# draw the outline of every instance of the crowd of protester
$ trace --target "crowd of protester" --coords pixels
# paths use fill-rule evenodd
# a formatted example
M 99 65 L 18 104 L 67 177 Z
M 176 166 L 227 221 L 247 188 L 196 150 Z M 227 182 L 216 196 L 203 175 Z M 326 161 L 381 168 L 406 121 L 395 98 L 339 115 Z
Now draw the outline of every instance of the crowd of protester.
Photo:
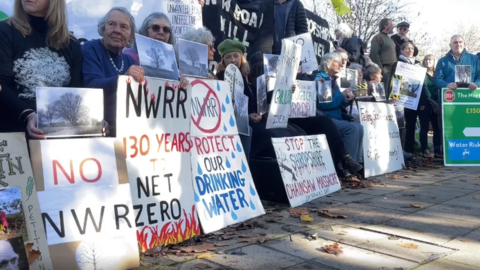
M 129 75 L 139 82 L 144 80 L 144 70 L 139 64 L 138 54 L 134 45 L 135 33 L 175 46 L 175 38 L 168 16 L 162 13 L 152 13 L 142 22 L 136 22 L 128 10 L 120 7 L 112 8 L 98 23 L 98 34 L 102 38 L 88 41 L 82 46 L 68 30 L 67 25 L 65 0 L 40 0 L 32 2 L 15 0 L 14 15 L 0 23 L 0 132 L 26 132 L 28 139 L 45 139 L 43 131 L 37 128 L 35 88 L 39 86 L 60 87 L 82 87 L 103 89 L 104 99 L 104 125 L 107 136 L 116 136 L 116 98 L 117 79 L 119 75 Z M 354 89 L 346 89 L 342 93 L 336 79 L 340 70 L 347 67 L 358 71 L 359 83 L 369 86 L 376 82 L 384 82 L 388 98 L 390 90 L 390 81 L 398 62 L 414 65 L 420 64 L 415 57 L 419 51 L 408 37 L 409 23 L 403 22 L 397 25 L 398 34 L 390 36 L 395 28 L 391 19 L 383 19 L 379 25 L 379 33 L 372 38 L 369 58 L 365 54 L 365 42 L 356 37 L 348 25 L 341 23 L 335 33 L 337 50 L 323 56 L 317 71 L 312 74 L 299 73 L 297 79 L 307 80 L 332 81 L 332 102 L 317 104 L 317 116 L 303 119 L 289 119 L 287 128 L 265 129 L 268 114 L 257 113 L 256 78 L 263 75 L 263 53 L 280 53 L 282 39 L 305 33 L 308 29 L 304 8 L 300 0 L 274 0 L 273 30 L 271 48 L 251 54 L 248 62 L 244 55 L 247 49 L 241 42 L 229 39 L 222 41 L 218 47 L 214 47 L 215 38 L 207 28 L 191 29 L 182 35 L 183 39 L 208 45 L 208 59 L 212 60 L 217 49 L 222 58 L 218 65 L 216 74 L 210 74 L 209 79 L 223 80 L 225 68 L 232 63 L 241 71 L 244 82 L 244 93 L 249 99 L 248 109 L 250 125 L 250 135 L 241 137 L 248 158 L 275 157 L 271 138 L 321 134 L 326 134 L 337 172 L 340 177 L 361 176 L 363 168 L 363 141 L 364 131 L 361 124 L 345 110 L 356 100 Z M 428 70 L 417 110 L 405 109 L 406 125 L 404 149 L 406 159 L 414 154 L 415 128 L 418 116 L 421 125 L 420 138 L 422 155 L 430 156 L 427 137 L 431 122 L 434 132 L 434 153 L 436 158 L 442 155 L 438 106 L 440 89 L 446 87 L 456 90 L 454 65 L 472 65 L 472 82 L 468 87 L 474 91 L 480 82 L 480 63 L 478 57 L 467 52 L 463 38 L 455 35 L 450 42 L 451 51 L 436 63 L 435 56 L 427 55 L 421 64 Z M 182 87 L 188 86 L 189 81 L 180 75 L 179 81 Z M 269 91 L 268 102 L 273 97 Z M 395 99 L 385 101 L 395 103 Z

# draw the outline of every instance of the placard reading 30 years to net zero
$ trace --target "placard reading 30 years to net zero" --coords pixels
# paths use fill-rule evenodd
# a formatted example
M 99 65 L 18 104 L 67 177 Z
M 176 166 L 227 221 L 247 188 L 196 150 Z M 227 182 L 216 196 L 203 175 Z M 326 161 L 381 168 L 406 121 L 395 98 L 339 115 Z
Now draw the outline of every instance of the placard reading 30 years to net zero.
M 443 89 L 442 101 L 442 110 L 444 153 L 444 161 L 446 166 L 476 166 L 480 165 L 480 90 L 472 91 L 468 89 L 456 89 L 458 90 Z

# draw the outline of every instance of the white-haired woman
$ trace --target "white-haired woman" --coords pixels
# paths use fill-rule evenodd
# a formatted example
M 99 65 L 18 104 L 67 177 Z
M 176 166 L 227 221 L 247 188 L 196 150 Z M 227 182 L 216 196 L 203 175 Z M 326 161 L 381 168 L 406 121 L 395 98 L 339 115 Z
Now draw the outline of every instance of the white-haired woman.
M 336 53 L 330 53 L 323 56 L 319 68 L 319 72 L 316 74 L 315 79 L 324 82 L 330 81 L 332 88 L 332 101 L 327 103 L 318 103 L 317 108 L 331 118 L 340 131 L 346 149 L 352 158 L 359 163 L 363 163 L 363 128 L 360 123 L 353 121 L 348 121 L 351 119 L 343 119 L 342 114 L 342 106 L 346 107 L 350 106 L 355 97 L 353 94 L 351 89 L 347 89 L 340 93 L 340 88 L 337 82 L 337 75 L 340 71 L 342 64 L 342 58 L 340 54 Z
M 36 87 L 46 86 L 51 87 L 82 87 L 82 53 L 80 44 L 68 31 L 67 25 L 65 0 L 42 0 L 30 1 L 14 0 L 14 15 L 0 23 L 0 83 L 2 87 L 0 94 L 0 132 L 26 132 L 28 137 L 36 139 L 44 139 L 43 131 L 37 128 L 36 103 Z
M 143 22 L 138 31 L 139 34 L 159 41 L 173 45 L 175 44 L 175 38 L 172 29 L 171 23 L 167 15 L 163 13 L 158 12 L 154 12 L 145 18 Z M 139 64 L 139 59 L 137 49 L 135 45 L 133 48 L 128 48 L 123 51 L 123 53 L 129 55 L 134 59 L 137 64 Z
M 365 66 L 364 52 L 363 47 L 363 41 L 358 37 L 353 35 L 353 31 L 349 25 L 345 23 L 340 23 L 336 29 L 335 33 L 337 41 L 337 46 L 343 49 L 347 52 L 348 56 L 348 62 L 353 63 L 353 62 L 358 63 Z
M 115 136 L 116 110 L 116 97 L 117 79 L 119 75 L 128 75 L 133 77 L 136 81 L 141 82 L 144 78 L 144 72 L 143 68 L 135 64 L 134 60 L 129 56 L 122 54 L 123 49 L 135 38 L 135 24 L 134 19 L 127 9 L 120 7 L 114 7 L 98 22 L 98 33 L 103 38 L 86 42 L 82 47 L 84 56 L 83 69 L 83 74 L 85 86 L 91 88 L 99 88 L 103 89 L 104 99 L 104 118 L 109 123 L 110 136 Z

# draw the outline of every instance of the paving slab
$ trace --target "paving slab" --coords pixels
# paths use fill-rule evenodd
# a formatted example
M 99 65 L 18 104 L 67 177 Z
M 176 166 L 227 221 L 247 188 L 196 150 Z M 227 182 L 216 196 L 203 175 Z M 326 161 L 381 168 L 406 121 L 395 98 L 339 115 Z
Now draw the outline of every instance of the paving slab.
M 453 199 L 448 201 L 443 204 L 448 205 L 453 205 L 462 207 L 476 208 L 480 208 L 480 199 L 480 192 L 475 192 L 462 197 Z
M 431 203 L 427 203 L 419 199 L 415 194 L 401 193 L 395 193 L 391 194 L 386 195 L 364 200 L 359 202 L 357 202 L 366 206 L 373 207 L 388 209 L 407 213 L 419 211 L 421 209 L 410 206 L 413 204 L 418 205 L 424 207 L 428 207 L 434 205 Z
M 465 206 L 461 206 L 444 204 L 439 204 L 423 209 L 417 209 L 420 210 L 416 212 L 417 215 L 421 215 L 423 214 L 436 217 L 439 219 L 451 219 L 464 220 L 469 222 L 476 223 L 480 224 L 480 208 L 473 208 Z M 480 200 L 478 200 L 478 201 L 480 205 Z
M 399 196 L 413 197 L 417 200 L 428 203 L 436 204 L 451 200 L 452 199 L 463 196 L 470 193 L 475 191 L 451 188 L 429 185 L 426 186 L 423 186 L 403 191 L 398 192 Z
M 256 269 L 263 270 L 284 268 L 299 264 L 304 261 L 302 259 L 285 253 L 257 245 L 252 245 L 241 249 L 241 252 L 245 255 L 220 254 L 208 259 L 210 261 L 235 269 L 242 269 L 249 270 Z
M 404 212 L 393 210 L 392 209 L 378 208 L 364 205 L 360 203 L 350 203 L 350 204 L 337 207 L 333 207 L 328 210 L 331 215 L 339 215 L 346 216 L 348 219 L 335 219 L 337 224 L 347 225 L 370 224 L 377 224 L 385 222 L 391 219 L 397 218 L 405 214 Z
M 432 184 L 435 186 L 441 186 L 446 187 L 463 189 L 472 190 L 480 190 L 480 181 L 475 179 L 473 176 L 469 176 L 465 175 L 465 176 L 450 180 L 436 183 Z
M 202 269 L 215 270 L 229 270 L 233 269 L 222 265 L 215 264 L 206 260 L 193 260 L 195 261 L 191 261 L 181 264 L 178 269 L 181 270 L 198 270 Z
M 431 262 L 425 265 L 421 265 L 420 267 L 414 269 L 417 270 L 478 270 L 478 268 L 471 266 L 451 261 L 447 259 L 442 259 L 432 262 Z
M 373 232 L 352 227 L 343 225 L 331 226 L 330 230 L 324 229 L 319 229 L 307 232 L 312 235 L 316 233 L 319 237 L 336 242 L 347 244 L 353 246 L 358 246 L 364 243 L 377 240 L 386 239 L 388 238 L 388 235 L 380 233 Z
M 441 245 L 446 243 L 457 237 L 465 235 L 479 227 L 480 224 L 471 222 L 458 220 L 440 219 L 438 217 L 426 215 L 416 215 L 417 213 L 414 214 L 397 218 L 389 221 L 384 224 L 378 225 L 365 226 L 363 227 L 372 230 L 386 233 L 419 240 Z
M 418 265 L 414 262 L 385 255 L 375 252 L 343 244 L 339 244 L 342 248 L 343 253 L 337 256 L 323 252 L 322 247 L 334 244 L 335 242 L 320 238 L 317 240 L 310 241 L 303 235 L 294 234 L 291 238 L 286 238 L 275 240 L 265 244 L 265 245 L 275 249 L 284 251 L 295 256 L 310 260 L 325 265 L 343 270 L 352 269 L 360 270 L 361 269 L 378 269 L 379 267 L 396 268 L 404 268 L 408 269 Z
M 459 250 L 459 251 L 447 257 L 447 259 L 453 261 L 477 267 L 478 270 L 480 267 L 480 229 L 477 229 L 461 237 L 459 237 L 445 244 L 445 246 L 451 247 Z
M 312 262 L 306 262 L 297 265 L 286 268 L 283 269 L 288 270 L 336 270 L 338 269 L 334 268 L 316 263 Z M 266 268 L 265 270 L 267 270 Z

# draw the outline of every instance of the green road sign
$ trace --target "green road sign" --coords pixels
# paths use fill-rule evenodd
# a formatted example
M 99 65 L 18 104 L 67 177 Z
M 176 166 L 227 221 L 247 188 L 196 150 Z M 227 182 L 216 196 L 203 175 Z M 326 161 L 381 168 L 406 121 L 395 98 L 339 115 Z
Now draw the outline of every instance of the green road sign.
M 476 166 L 480 165 L 480 90 L 472 91 L 468 89 L 456 89 L 458 90 L 442 89 L 442 104 L 443 137 L 444 149 L 444 161 L 446 166 Z

